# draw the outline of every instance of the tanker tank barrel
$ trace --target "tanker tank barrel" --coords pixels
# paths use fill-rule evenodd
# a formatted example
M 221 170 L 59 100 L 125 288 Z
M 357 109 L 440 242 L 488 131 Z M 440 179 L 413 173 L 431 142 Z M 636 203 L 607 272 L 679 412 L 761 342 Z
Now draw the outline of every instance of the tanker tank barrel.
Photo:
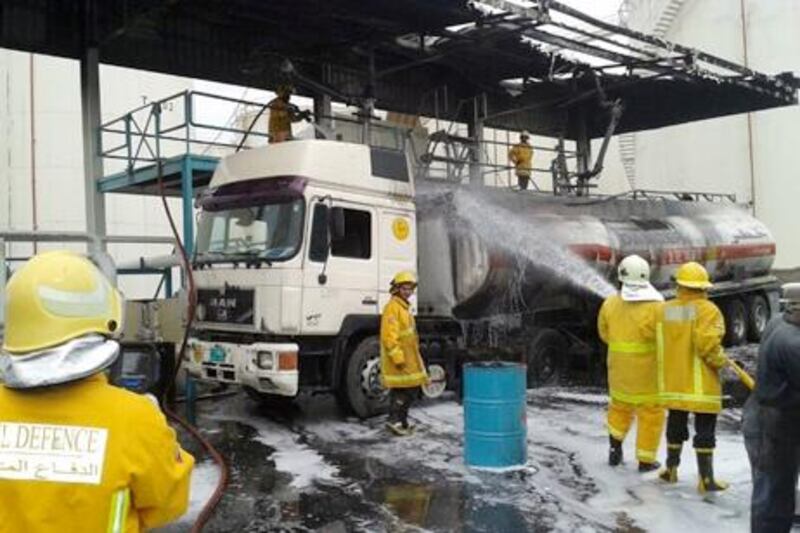
M 419 254 L 427 259 L 420 265 L 421 278 L 448 280 L 447 286 L 452 287 L 452 313 L 460 317 L 479 317 L 521 308 L 534 309 L 555 292 L 587 293 L 598 299 L 612 292 L 616 265 L 620 258 L 633 254 L 642 255 L 652 266 L 651 282 L 659 289 L 669 291 L 672 276 L 681 262 L 701 261 L 716 281 L 738 283 L 743 279 L 768 275 L 775 256 L 775 242 L 768 229 L 759 221 L 735 204 L 726 202 L 690 202 L 673 199 L 668 195 L 596 198 L 583 200 L 446 184 L 419 183 L 418 219 L 427 228 L 419 234 Z M 424 283 L 420 290 L 420 301 L 428 300 Z

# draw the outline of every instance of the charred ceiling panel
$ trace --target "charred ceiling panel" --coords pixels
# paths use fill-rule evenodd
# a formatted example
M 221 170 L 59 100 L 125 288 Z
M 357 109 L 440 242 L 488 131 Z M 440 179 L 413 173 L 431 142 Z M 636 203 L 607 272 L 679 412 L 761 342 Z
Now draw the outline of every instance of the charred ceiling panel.
M 296 0 L 290 1 L 230 0 L 4 0 L 0 5 L 0 46 L 78 59 L 85 44 L 97 44 L 103 63 L 269 89 L 288 78 L 281 68 L 289 60 L 295 69 L 297 90 L 308 95 L 326 84 L 338 98 L 355 101 L 374 95 L 380 108 L 407 113 L 433 115 L 465 121 L 473 118 L 474 109 L 468 102 L 478 96 L 485 105 L 487 125 L 528 130 L 542 134 L 576 138 L 578 116 L 586 119 L 589 136 L 602 136 L 607 125 L 608 101 L 620 99 L 625 109 L 616 132 L 631 131 L 796 103 L 795 78 L 766 76 L 712 56 L 591 19 L 553 0 L 535 3 L 524 9 L 499 0 L 468 2 L 464 0 Z

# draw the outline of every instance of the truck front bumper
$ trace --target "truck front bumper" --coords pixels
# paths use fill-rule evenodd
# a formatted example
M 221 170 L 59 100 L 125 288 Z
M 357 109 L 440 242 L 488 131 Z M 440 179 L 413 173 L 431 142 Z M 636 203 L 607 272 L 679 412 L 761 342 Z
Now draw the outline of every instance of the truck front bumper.
M 298 345 L 291 343 L 263 343 L 241 344 L 203 341 L 191 338 L 188 344 L 183 363 L 188 373 L 193 377 L 205 381 L 232 383 L 248 386 L 263 393 L 292 397 L 296 396 L 299 388 L 298 355 Z

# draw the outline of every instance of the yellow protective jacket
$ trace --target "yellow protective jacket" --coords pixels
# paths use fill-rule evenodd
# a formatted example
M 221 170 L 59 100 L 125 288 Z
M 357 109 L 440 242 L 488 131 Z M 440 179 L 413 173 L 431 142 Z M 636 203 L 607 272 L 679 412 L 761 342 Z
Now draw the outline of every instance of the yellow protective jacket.
M 292 121 L 291 110 L 291 105 L 280 98 L 274 98 L 268 105 L 270 112 L 268 126 L 268 131 L 271 138 L 276 138 L 282 135 L 291 137 L 291 125 Z
M 166 524 L 183 514 L 187 510 L 190 478 L 195 459 L 179 447 L 175 434 L 156 405 L 147 398 L 108 384 L 104 375 L 96 374 L 81 381 L 40 389 L 17 390 L 0 387 L 0 533 L 58 532 L 62 533 L 137 532 Z
M 509 160 L 514 164 L 517 175 L 529 176 L 532 168 L 533 154 L 533 149 L 530 145 L 522 143 L 518 143 L 511 148 L 508 155 Z
M 414 318 L 410 311 L 408 302 L 397 296 L 393 296 L 385 307 L 381 319 L 381 373 L 383 385 L 388 388 L 408 388 L 421 386 L 427 382 L 427 373 L 419 349 L 419 340 L 416 330 Z
M 724 319 L 720 311 L 702 291 L 692 291 L 679 287 L 676 299 L 667 302 L 662 309 L 657 326 L 657 336 L 659 367 L 659 387 L 663 405 L 670 409 L 706 413 L 718 413 L 721 409 L 721 385 L 718 370 L 728 363 L 720 343 L 725 333 Z
M 603 302 L 598 317 L 598 332 L 600 337 L 608 346 L 608 357 L 607 361 L 609 391 L 611 399 L 635 405 L 647 404 L 656 405 L 659 401 L 657 385 L 656 326 L 659 310 L 664 304 L 658 301 L 626 302 L 616 293 Z

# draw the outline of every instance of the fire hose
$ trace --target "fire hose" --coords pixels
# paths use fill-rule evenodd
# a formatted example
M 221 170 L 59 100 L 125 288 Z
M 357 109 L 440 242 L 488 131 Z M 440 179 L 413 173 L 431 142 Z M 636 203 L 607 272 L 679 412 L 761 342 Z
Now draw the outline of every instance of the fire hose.
M 184 245 L 180 237 L 167 201 L 163 183 L 163 167 L 161 158 L 157 158 L 157 174 L 158 188 L 164 210 L 177 246 L 187 281 L 188 288 L 187 309 L 187 321 L 184 334 L 178 354 L 174 372 L 167 388 L 168 392 L 175 389 L 178 374 L 184 357 L 192 324 L 194 320 L 196 305 L 196 290 L 190 262 Z M 204 506 L 191 529 L 191 533 L 200 533 L 211 517 L 227 486 L 229 477 L 229 469 L 224 458 L 208 440 L 203 437 L 197 429 L 170 409 L 165 404 L 164 409 L 167 416 L 186 430 L 202 447 L 212 458 L 218 466 L 220 474 L 215 490 Z

